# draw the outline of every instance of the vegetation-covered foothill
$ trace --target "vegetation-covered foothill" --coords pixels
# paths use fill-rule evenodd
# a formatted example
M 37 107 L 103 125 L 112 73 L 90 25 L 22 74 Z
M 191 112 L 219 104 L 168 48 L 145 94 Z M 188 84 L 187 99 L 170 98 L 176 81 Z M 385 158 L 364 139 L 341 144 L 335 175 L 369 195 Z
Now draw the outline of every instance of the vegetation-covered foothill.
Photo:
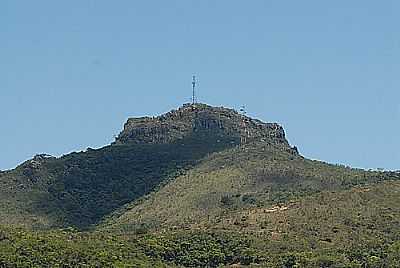
M 2 227 L 0 233 L 0 267 L 226 267 L 235 265 L 242 267 L 398 267 L 400 259 L 400 243 L 394 241 L 383 243 L 378 238 L 374 241 L 367 240 L 360 244 L 329 247 L 319 245 L 311 247 L 299 243 L 299 239 L 304 239 L 304 243 L 308 238 L 286 238 L 282 241 L 262 240 L 250 235 L 239 235 L 233 232 L 183 231 L 166 234 L 151 234 L 138 236 L 132 235 L 116 236 L 111 234 L 97 233 L 79 233 L 69 230 L 56 230 L 44 232 L 29 231 Z

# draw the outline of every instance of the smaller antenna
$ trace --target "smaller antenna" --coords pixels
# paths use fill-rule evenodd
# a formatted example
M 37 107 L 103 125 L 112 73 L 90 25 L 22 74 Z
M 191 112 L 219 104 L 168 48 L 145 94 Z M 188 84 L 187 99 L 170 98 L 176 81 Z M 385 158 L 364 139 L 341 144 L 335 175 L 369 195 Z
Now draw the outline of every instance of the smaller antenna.
M 240 142 L 241 146 L 244 146 L 247 142 L 247 138 L 249 137 L 249 133 L 246 122 L 246 117 L 247 111 L 246 113 L 246 108 L 243 104 L 240 109 L 240 113 L 243 115 L 241 123 L 242 133 L 240 138 Z
M 192 94 L 192 103 L 193 105 L 196 104 L 196 93 L 195 95 L 196 91 L 195 93 L 196 83 L 196 77 L 197 76 L 193 75 L 192 86 L 193 91 Z
M 240 107 L 240 112 L 242 115 L 246 115 L 247 114 L 246 109 L 246 108 L 244 105 Z

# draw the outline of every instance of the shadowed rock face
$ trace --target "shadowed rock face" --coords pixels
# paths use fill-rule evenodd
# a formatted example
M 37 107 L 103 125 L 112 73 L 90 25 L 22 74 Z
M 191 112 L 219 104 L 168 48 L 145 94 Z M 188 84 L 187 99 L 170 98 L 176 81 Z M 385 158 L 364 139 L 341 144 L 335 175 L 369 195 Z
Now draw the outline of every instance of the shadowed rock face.
M 234 141 L 241 140 L 241 143 L 255 142 L 261 142 L 281 147 L 282 149 L 291 150 L 297 154 L 296 148 L 291 148 L 285 137 L 284 129 L 279 125 L 275 123 L 266 123 L 240 114 L 234 110 L 220 107 L 213 107 L 203 104 L 198 104 L 194 105 L 186 104 L 178 109 L 157 117 L 130 118 L 124 126 L 124 129 L 116 139 L 116 144 L 139 144 L 146 143 L 155 144 L 172 143 L 183 139 L 188 136 L 205 134 L 223 138 L 230 138 Z

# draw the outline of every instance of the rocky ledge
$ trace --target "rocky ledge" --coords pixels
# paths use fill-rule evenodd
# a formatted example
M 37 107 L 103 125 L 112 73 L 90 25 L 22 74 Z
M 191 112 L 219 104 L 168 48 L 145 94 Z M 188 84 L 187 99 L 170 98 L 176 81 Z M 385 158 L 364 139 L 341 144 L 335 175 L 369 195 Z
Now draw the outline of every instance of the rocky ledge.
M 125 124 L 123 130 L 116 139 L 115 144 L 127 144 L 131 143 L 138 144 L 157 144 L 177 142 L 192 135 L 211 135 L 215 137 L 229 138 L 242 144 L 246 144 L 252 142 L 261 142 L 273 145 L 278 145 L 297 154 L 297 147 L 291 147 L 285 137 L 284 129 L 278 123 L 265 123 L 259 120 L 251 118 L 239 113 L 235 110 L 222 107 L 214 107 L 204 104 L 186 104 L 178 109 L 156 117 L 150 117 L 130 118 Z

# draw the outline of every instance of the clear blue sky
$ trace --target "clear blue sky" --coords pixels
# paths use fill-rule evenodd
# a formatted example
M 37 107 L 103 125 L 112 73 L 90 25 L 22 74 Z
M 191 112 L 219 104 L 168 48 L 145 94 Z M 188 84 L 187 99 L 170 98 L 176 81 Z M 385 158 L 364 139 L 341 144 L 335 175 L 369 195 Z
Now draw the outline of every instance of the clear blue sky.
M 72 151 L 100 147 L 111 142 L 129 116 L 156 115 L 177 107 L 190 99 L 192 73 L 199 76 L 199 97 L 202 102 L 236 108 L 245 103 L 251 116 L 270 122 L 279 122 L 285 127 L 288 138 L 305 157 L 366 168 L 400 169 L 400 0 L 340 0 L 332 1 L 310 0 L 275 1 L 257 0 L 246 1 L 226 0 L 135 1 L 75 0 L 62 1 L 46 0 L 0 0 L 0 170 L 11 168 L 38 153 L 48 153 L 58 156 Z

